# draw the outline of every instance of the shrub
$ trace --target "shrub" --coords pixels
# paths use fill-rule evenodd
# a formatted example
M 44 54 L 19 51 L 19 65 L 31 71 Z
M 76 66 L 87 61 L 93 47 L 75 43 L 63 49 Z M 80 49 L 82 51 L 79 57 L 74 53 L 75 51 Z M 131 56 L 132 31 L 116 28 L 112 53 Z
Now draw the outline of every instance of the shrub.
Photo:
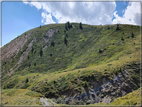
M 100 49 L 99 48 L 99 53 L 102 53 L 104 51 Z
M 51 45 L 53 48 L 55 45 L 55 44 L 52 40 Z
M 122 36 L 121 40 L 124 41 L 124 38 Z
M 83 83 L 83 87 L 86 87 L 84 88 L 88 87 L 88 85 L 87 81 L 84 81 Z
M 29 82 L 28 78 L 26 78 L 25 83 L 28 83 Z

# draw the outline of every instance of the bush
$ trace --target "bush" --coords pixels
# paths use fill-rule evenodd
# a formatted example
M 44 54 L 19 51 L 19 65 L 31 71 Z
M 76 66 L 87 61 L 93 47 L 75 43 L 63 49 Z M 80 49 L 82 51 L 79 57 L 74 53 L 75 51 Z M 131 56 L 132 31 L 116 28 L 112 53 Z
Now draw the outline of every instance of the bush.
M 86 87 L 84 88 L 88 87 L 88 82 L 86 81 L 83 82 L 83 87 Z
M 122 36 L 121 40 L 124 41 L 124 38 Z
M 28 83 L 29 82 L 28 78 L 26 78 L 25 83 Z
M 103 52 L 100 48 L 99 51 L 99 53 L 102 53 Z
M 53 48 L 55 45 L 55 44 L 52 40 L 51 45 Z

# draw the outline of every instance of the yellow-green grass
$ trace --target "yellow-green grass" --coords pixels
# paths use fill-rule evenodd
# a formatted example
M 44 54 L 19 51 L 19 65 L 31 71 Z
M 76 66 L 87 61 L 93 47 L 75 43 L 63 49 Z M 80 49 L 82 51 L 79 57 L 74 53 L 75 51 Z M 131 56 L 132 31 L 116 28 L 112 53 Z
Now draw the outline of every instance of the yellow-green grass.
M 44 51 L 44 53 L 43 57 L 38 58 L 39 49 L 40 47 L 38 43 L 36 44 L 34 48 L 37 52 L 36 56 L 31 53 L 29 55 L 30 58 L 23 62 L 29 64 L 33 64 L 32 65 L 31 67 L 26 67 L 25 65 L 21 66 L 22 68 L 15 72 L 15 74 L 10 77 L 6 78 L 8 79 L 3 79 L 3 83 L 2 88 L 22 88 L 36 91 L 35 89 L 40 88 L 41 86 L 37 86 L 42 83 L 43 83 L 42 88 L 43 86 L 44 87 L 46 83 L 51 83 L 51 84 L 46 86 L 51 86 L 53 81 L 59 80 L 63 77 L 67 78 L 69 80 L 68 83 L 71 81 L 68 75 L 70 74 L 74 77 L 80 77 L 83 73 L 87 76 L 93 72 L 98 72 L 98 74 L 105 74 L 106 72 L 111 74 L 116 72 L 114 71 L 119 71 L 123 66 L 128 65 L 134 62 L 140 62 L 140 46 L 141 34 L 140 36 L 138 30 L 132 32 L 136 32 L 134 38 L 129 37 L 129 40 L 127 37 L 128 34 L 130 36 L 132 31 L 129 31 L 129 27 L 128 26 L 128 31 L 125 26 L 120 32 L 116 31 L 111 28 L 112 31 L 108 30 L 107 32 L 104 28 L 102 35 L 100 35 L 101 39 L 98 40 L 95 44 L 96 45 L 91 46 L 91 44 L 86 48 L 81 49 L 78 47 L 82 46 L 81 41 L 85 41 L 88 40 L 87 44 L 89 44 L 91 40 L 89 39 L 95 37 L 92 35 L 97 35 L 96 32 L 91 35 L 93 36 L 90 35 L 91 31 L 90 33 L 82 30 L 82 34 L 80 31 L 73 29 L 67 32 L 69 36 L 68 39 L 70 42 L 70 44 L 68 48 L 64 45 L 64 43 L 56 45 L 53 49 L 53 47 L 48 47 L 48 51 Z M 61 26 L 60 32 L 55 40 L 56 44 L 64 39 L 63 33 L 64 25 Z M 42 32 L 45 30 L 47 31 L 49 28 L 45 26 L 42 26 L 42 29 L 38 28 L 34 29 L 36 31 Z M 73 47 L 75 46 L 77 51 L 82 53 L 74 55 L 76 56 L 72 56 L 72 51 L 75 51 Z M 106 49 L 103 53 L 99 53 L 98 49 Z M 37 40 L 39 40 L 43 37 L 37 35 Z M 50 65 L 52 69 L 53 70 L 47 70 L 48 66 Z M 60 53 L 59 50 L 61 49 L 65 49 L 60 52 L 64 51 L 63 52 L 65 53 Z M 123 41 L 121 40 L 121 36 L 123 36 L 125 40 Z M 28 96 L 33 94 L 29 93 L 31 94 L 24 94 L 24 96 Z M 58 57 L 58 52 L 62 55 Z M 53 56 L 48 56 L 53 52 Z M 66 60 L 61 61 L 61 57 Z M 73 57 L 73 59 L 69 61 L 68 58 L 72 58 Z M 77 33 L 74 33 L 74 37 L 72 31 L 74 31 Z M 8 64 L 4 66 L 6 67 L 5 68 L 10 65 Z M 36 61 L 36 66 L 33 65 L 35 63 Z M 15 105 L 21 105 L 19 104 L 12 104 Z M 74 40 L 74 38 L 77 38 L 77 40 Z M 48 61 L 43 59 L 49 59 Z M 10 98 L 7 98 L 8 102 Z M 91 27 L 87 30 L 92 29 Z M 124 31 L 125 35 L 122 34 Z M 56 26 L 52 25 L 50 25 L 54 27 Z M 103 44 L 105 46 L 100 46 Z M 65 54 L 63 58 L 63 55 L 61 54 Z M 63 65 L 67 66 L 65 67 L 65 69 Z M 57 63 L 52 63 L 52 62 L 56 62 Z M 84 32 L 86 36 L 84 36 Z M 75 35 L 79 35 L 79 37 L 77 36 Z M 98 37 L 100 36 L 96 36 L 96 38 Z M 59 69 L 62 68 L 63 66 L 63 69 Z M 57 66 L 60 65 L 61 64 L 61 66 Z M 58 26 L 57 24 L 56 27 Z M 42 34 L 37 34 L 40 35 Z M 118 44 L 116 43 L 119 42 Z M 53 69 L 56 68 L 58 69 Z M 100 77 L 99 75 L 98 78 Z M 6 105 L 6 100 L 5 103 Z M 26 104 L 29 105 L 31 104 Z M 39 92 L 40 89 L 38 91 Z
M 3 90 L 2 88 L 2 104 L 5 105 L 41 105 L 40 101 L 39 100 L 40 96 L 43 96 L 39 93 L 35 92 L 25 89 L 9 89 Z
M 124 96 L 117 99 L 111 103 L 109 104 L 112 105 L 141 105 L 141 90 L 139 87 L 139 89 L 132 92 Z
M 51 73 L 32 73 L 24 75 L 18 75 L 18 77 L 13 76 L 13 78 L 18 78 L 18 84 L 16 85 L 17 87 L 21 86 L 26 79 L 27 78 L 29 79 L 29 83 L 28 81 L 29 86 L 28 89 L 29 89 L 36 84 L 41 81 L 47 81 L 48 79 L 48 83 L 50 81 L 59 79 L 60 77 L 64 77 L 68 75 L 69 74 L 74 74 L 72 75 L 76 76 L 80 75 L 81 72 L 85 72 L 92 71 L 102 72 L 103 73 L 105 69 L 109 73 L 113 72 L 121 67 L 123 67 L 125 65 L 129 64 L 133 62 L 140 61 L 140 52 L 138 51 L 134 51 L 136 52 L 128 55 L 125 55 L 121 57 L 117 60 L 112 61 L 105 64 L 96 65 L 92 65 L 88 67 L 84 68 L 83 68 L 72 70 L 67 71 L 69 70 L 60 71 Z M 77 72 L 80 71 L 80 73 Z

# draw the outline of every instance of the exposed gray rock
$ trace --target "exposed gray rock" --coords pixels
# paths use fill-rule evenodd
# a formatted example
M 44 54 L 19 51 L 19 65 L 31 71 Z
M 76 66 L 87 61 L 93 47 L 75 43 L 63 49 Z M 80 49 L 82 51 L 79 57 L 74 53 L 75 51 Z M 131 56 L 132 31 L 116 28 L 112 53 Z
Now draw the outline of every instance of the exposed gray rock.
M 66 97 L 62 99 L 66 102 L 63 103 L 74 105 L 72 104 L 81 104 L 83 103 L 81 102 L 85 102 L 82 104 L 88 104 L 99 103 L 109 103 L 113 101 L 115 99 L 122 96 L 126 95 L 127 93 L 132 92 L 135 88 L 139 88 L 136 86 L 135 86 L 131 79 L 131 76 L 127 70 L 123 70 L 125 71 L 119 73 L 112 78 L 114 79 L 109 80 L 104 78 L 103 77 L 102 82 L 101 84 L 94 81 L 95 82 L 93 87 L 92 88 L 88 90 L 85 88 L 86 93 L 78 94 L 76 94 L 72 97 Z
M 57 27 L 56 29 L 49 29 L 43 38 L 44 43 L 45 41 L 45 47 L 44 45 L 43 50 L 45 50 L 48 45 L 49 41 L 51 41 L 54 34 L 58 32 L 58 31 Z

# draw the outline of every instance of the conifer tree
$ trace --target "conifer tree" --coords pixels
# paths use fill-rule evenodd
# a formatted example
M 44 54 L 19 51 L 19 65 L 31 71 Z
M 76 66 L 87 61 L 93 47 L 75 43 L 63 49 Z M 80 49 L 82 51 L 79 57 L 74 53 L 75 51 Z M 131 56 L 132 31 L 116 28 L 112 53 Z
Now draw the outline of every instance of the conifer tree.
M 82 24 L 80 21 L 79 28 L 82 30 L 83 29 Z

